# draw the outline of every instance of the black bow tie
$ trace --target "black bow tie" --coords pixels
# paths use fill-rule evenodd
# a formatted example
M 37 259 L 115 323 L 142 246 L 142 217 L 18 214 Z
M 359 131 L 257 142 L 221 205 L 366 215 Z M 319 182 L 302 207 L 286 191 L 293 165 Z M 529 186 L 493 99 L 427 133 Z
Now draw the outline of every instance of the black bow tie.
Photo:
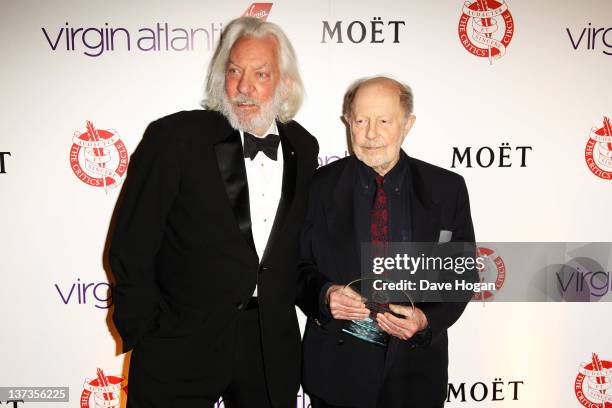
M 270 134 L 263 138 L 258 137 L 246 132 L 244 134 L 244 158 L 249 157 L 252 161 L 260 150 L 271 159 L 276 161 L 277 159 L 278 146 L 280 142 L 280 135 Z

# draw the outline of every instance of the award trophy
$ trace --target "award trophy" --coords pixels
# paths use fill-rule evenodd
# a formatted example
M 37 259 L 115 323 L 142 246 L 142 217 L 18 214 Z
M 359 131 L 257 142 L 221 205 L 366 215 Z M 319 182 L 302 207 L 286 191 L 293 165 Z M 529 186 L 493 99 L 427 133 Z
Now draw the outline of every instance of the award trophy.
M 348 321 L 342 331 L 346 333 L 362 340 L 379 346 L 386 347 L 389 339 L 389 334 L 380 328 L 376 320 L 376 314 L 388 312 L 398 317 L 402 317 L 392 312 L 389 307 L 389 304 L 401 305 L 409 308 L 414 312 L 414 304 L 410 296 L 404 290 L 389 290 L 381 283 L 394 283 L 386 279 L 363 278 L 351 282 L 345 286 L 361 296 L 366 306 L 371 312 L 369 316 L 362 320 L 354 320 Z

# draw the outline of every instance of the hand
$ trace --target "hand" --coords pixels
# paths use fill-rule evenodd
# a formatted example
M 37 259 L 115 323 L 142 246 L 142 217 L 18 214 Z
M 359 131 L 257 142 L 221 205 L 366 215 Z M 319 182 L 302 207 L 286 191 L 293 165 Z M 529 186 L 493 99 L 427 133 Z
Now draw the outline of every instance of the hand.
M 331 285 L 326 294 L 327 303 L 329 306 L 333 318 L 339 320 L 362 320 L 369 316 L 370 312 L 366 307 L 361 296 L 356 292 L 350 288 L 340 285 Z
M 402 340 L 409 340 L 415 333 L 424 329 L 428 326 L 427 318 L 420 308 L 414 308 L 414 312 L 411 308 L 405 306 L 390 304 L 389 307 L 392 312 L 403 317 L 397 317 L 388 312 L 377 314 L 377 322 L 382 329 L 389 334 Z

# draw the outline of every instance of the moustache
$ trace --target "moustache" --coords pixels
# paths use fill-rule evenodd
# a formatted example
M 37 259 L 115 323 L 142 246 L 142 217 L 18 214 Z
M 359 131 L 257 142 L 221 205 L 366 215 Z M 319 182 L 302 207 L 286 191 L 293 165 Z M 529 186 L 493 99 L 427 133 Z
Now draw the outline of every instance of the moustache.
M 254 105 L 258 107 L 261 106 L 259 102 L 251 98 L 241 95 L 239 95 L 235 97 L 230 99 L 230 103 L 233 104 L 249 104 Z

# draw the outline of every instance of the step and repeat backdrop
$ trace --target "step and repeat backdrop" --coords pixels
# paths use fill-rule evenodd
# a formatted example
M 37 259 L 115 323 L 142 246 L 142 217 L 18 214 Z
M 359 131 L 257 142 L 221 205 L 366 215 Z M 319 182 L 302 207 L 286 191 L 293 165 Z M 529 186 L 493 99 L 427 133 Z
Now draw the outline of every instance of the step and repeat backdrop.
M 497 242 L 611 242 L 612 236 L 612 4 L 610 0 L 565 1 L 491 0 L 438 2 L 318 0 L 263 3 L 182 0 L 171 4 L 164 1 L 63 1 L 1 0 L 0 19 L 2 131 L 0 138 L 0 387 L 68 387 L 68 393 L 57 389 L 49 402 L 12 403 L 19 395 L 2 395 L 0 405 L 66 407 L 125 406 L 129 355 L 120 354 L 119 338 L 111 321 L 113 278 L 104 256 L 110 219 L 132 154 L 149 122 L 174 111 L 200 108 L 207 66 L 224 26 L 233 18 L 249 14 L 281 25 L 297 51 L 307 94 L 306 102 L 296 119 L 320 141 L 320 166 L 350 154 L 340 110 L 346 87 L 357 78 L 384 73 L 412 85 L 417 120 L 403 147 L 410 155 L 462 174 L 468 185 L 477 240 Z M 608 302 L 471 303 L 458 323 L 450 329 L 449 407 L 609 407 L 611 403 L 612 331 Z M 500 291 L 505 277 L 522 273 L 495 257 Z M 609 259 L 604 262 L 604 292 L 610 292 Z M 296 396 L 296 407 L 310 406 L 302 392 Z

